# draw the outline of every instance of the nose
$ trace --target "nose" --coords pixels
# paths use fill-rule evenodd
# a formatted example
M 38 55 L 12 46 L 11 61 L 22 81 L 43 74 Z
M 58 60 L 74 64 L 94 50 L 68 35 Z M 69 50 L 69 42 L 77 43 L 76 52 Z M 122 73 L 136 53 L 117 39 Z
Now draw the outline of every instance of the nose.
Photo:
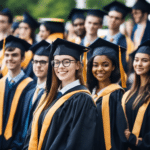
M 104 69 L 103 68 L 100 64 L 98 67 L 99 72 L 100 71 Z
M 62 62 L 61 61 L 58 68 L 63 68 L 64 67 Z
M 141 67 L 142 63 L 140 59 L 137 63 L 137 65 L 140 65 Z

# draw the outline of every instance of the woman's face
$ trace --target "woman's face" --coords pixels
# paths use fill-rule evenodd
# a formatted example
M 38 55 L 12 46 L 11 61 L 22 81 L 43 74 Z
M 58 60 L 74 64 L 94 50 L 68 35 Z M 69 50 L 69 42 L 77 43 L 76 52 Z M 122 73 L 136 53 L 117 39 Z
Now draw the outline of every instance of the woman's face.
M 54 57 L 54 62 L 56 66 L 57 64 L 57 67 L 54 66 L 54 70 L 56 75 L 61 82 L 62 80 L 62 85 L 63 87 L 68 84 L 76 80 L 76 71 L 79 70 L 79 62 L 76 61 L 75 58 L 71 57 L 73 56 L 65 55 L 57 55 L 55 56 Z M 70 61 L 71 60 L 73 61 Z
M 30 27 L 27 23 L 21 22 L 19 25 L 19 36 L 21 39 L 28 40 L 31 38 L 31 33 L 32 31 Z
M 93 64 L 92 71 L 94 77 L 100 82 L 104 82 L 110 80 L 110 77 L 112 72 L 115 68 L 115 66 L 113 66 L 112 62 L 107 56 L 103 55 L 97 55 L 99 56 L 95 56 L 93 60 Z
M 40 28 L 39 35 L 42 40 L 46 40 L 50 34 L 50 30 L 49 32 L 44 25 L 41 25 Z
M 150 70 L 150 55 L 142 53 L 137 53 L 135 56 L 133 64 L 134 69 L 137 75 L 147 75 L 147 74 Z

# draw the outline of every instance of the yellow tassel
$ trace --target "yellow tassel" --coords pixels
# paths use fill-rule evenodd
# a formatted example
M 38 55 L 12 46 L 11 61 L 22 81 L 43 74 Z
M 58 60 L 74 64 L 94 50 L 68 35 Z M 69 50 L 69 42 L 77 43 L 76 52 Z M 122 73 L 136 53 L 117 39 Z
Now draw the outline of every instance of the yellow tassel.
M 86 86 L 87 78 L 86 76 L 87 72 L 87 52 L 84 52 L 82 61 L 83 63 L 83 77 L 84 83 Z
M 125 73 L 122 63 L 121 53 L 121 49 L 119 45 L 119 65 L 121 78 L 122 87 L 125 88 L 126 88 L 126 80 Z
M 6 38 L 4 38 L 3 43 L 3 47 L 2 52 L 0 58 L 0 65 L 2 65 L 2 62 L 4 58 L 5 48 Z

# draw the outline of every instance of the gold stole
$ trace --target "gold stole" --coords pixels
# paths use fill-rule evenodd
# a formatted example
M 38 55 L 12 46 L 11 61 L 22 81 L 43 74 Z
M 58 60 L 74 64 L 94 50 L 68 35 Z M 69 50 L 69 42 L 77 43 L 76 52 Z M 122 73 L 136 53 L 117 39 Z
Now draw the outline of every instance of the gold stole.
M 5 139 L 7 140 L 12 137 L 13 125 L 13 123 L 14 119 L 18 104 L 19 100 L 23 90 L 24 90 L 24 89 L 28 84 L 28 83 L 32 81 L 32 79 L 28 77 L 29 78 L 24 79 L 18 86 L 16 90 L 15 94 L 13 98 L 11 106 L 10 113 L 6 127 L 4 134 Z M 1 106 L 0 111 L 0 135 L 2 135 L 3 121 L 3 107 L 4 103 L 5 87 L 7 77 L 3 77 L 0 81 L 1 88 L 0 93 L 0 108 Z
M 133 134 L 138 138 L 139 137 L 142 125 L 145 113 L 150 102 L 150 99 L 140 107 L 137 114 L 134 124 L 132 131 Z M 124 94 L 124 95 L 122 99 L 122 104 L 123 110 L 128 124 L 128 122 L 126 114 L 126 108 L 125 110 L 126 106 L 126 99 L 129 94 L 130 90 L 128 91 Z M 129 129 L 129 124 L 128 127 Z
M 127 49 L 126 56 L 126 61 L 130 60 L 129 59 L 129 54 L 133 52 L 134 50 L 134 44 L 131 39 L 132 38 L 130 38 L 126 36 Z
M 110 94 L 115 91 L 119 89 L 122 89 L 123 91 L 122 87 L 117 84 L 112 84 L 108 86 L 107 86 L 105 90 L 96 98 L 95 102 L 97 102 L 97 101 L 100 97 L 104 97 L 102 99 L 102 115 L 103 125 L 105 144 L 106 150 L 110 150 L 111 148 L 111 136 L 110 121 L 110 113 L 109 102 Z M 94 95 L 93 98 L 95 97 Z
M 43 122 L 40 134 L 39 141 L 38 140 L 38 122 L 40 115 L 44 108 L 46 104 L 46 100 L 45 102 L 36 112 L 32 125 L 31 135 L 29 143 L 29 147 L 28 150 L 41 150 L 44 139 L 47 131 L 51 123 L 52 118 L 55 113 L 59 108 L 60 107 L 72 96 L 77 93 L 82 92 L 84 92 L 89 94 L 91 93 L 87 90 L 76 90 L 78 91 L 74 91 L 67 94 L 60 98 L 50 109 L 47 113 L 44 119 L 44 122 Z M 44 94 L 41 99 L 41 102 L 44 97 L 45 99 L 45 94 Z

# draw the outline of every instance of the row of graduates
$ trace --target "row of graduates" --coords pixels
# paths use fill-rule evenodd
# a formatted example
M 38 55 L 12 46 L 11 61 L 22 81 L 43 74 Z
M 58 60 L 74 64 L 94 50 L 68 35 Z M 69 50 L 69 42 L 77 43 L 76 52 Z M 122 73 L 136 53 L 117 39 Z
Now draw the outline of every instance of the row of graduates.
M 35 150 L 40 149 L 50 150 L 61 149 L 82 149 L 92 150 L 101 149 L 108 150 L 112 149 L 117 150 L 121 150 L 130 148 L 134 150 L 142 149 L 146 150 L 150 148 L 149 97 L 150 49 L 150 40 L 141 45 L 132 55 L 134 57 L 135 80 L 132 89 L 123 95 L 125 90 L 117 83 L 120 77 L 123 87 L 125 86 L 124 70 L 121 61 L 121 54 L 125 49 L 115 44 L 109 42 L 100 38 L 90 45 L 90 51 L 92 56 L 87 65 L 87 88 L 84 84 L 82 73 L 85 69 L 85 64 L 82 69 L 80 58 L 84 52 L 87 52 L 89 48 L 64 40 L 58 39 L 51 45 L 45 41 L 39 43 L 30 48 L 32 50 L 36 51 L 33 60 L 33 68 L 35 73 L 38 78 L 36 88 L 32 79 L 27 76 L 21 69 L 21 61 L 23 61 L 25 50 L 29 50 L 29 46 L 26 41 L 10 36 L 6 38 L 5 53 L 5 59 L 8 70 L 8 74 L 0 80 L 1 103 L 0 138 L 0 149 L 10 149 L 14 150 L 23 149 Z M 1 48 L 4 41 L 0 41 Z M 44 87 L 46 83 L 46 88 Z

